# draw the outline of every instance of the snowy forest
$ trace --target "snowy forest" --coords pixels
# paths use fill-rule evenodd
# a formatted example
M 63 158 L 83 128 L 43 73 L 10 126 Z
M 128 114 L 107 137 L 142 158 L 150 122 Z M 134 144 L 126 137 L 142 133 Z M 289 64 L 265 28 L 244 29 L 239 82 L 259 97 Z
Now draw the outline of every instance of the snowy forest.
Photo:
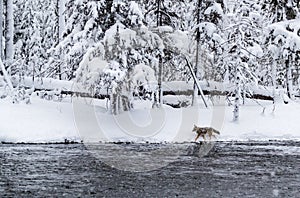
M 11 103 L 27 103 L 29 106 L 32 93 L 48 100 L 60 100 L 66 95 L 78 95 L 101 99 L 109 99 L 110 113 L 117 114 L 134 108 L 133 100 L 149 100 L 154 108 L 168 103 L 166 94 L 175 94 L 182 100 L 172 106 L 187 107 L 195 104 L 195 98 L 203 94 L 206 101 L 217 95 L 222 95 L 228 98 L 227 102 L 234 110 L 233 120 L 239 120 L 239 107 L 244 104 L 245 98 L 264 99 L 274 100 L 277 96 L 284 96 L 295 101 L 300 94 L 300 0 L 139 0 L 134 1 L 116 0 L 5 0 L 0 2 L 0 22 L 1 26 L 0 35 L 1 66 L 0 93 L 1 98 L 11 98 Z M 66 86 L 70 83 L 76 84 L 76 88 L 72 89 Z M 173 83 L 173 88 L 168 88 Z

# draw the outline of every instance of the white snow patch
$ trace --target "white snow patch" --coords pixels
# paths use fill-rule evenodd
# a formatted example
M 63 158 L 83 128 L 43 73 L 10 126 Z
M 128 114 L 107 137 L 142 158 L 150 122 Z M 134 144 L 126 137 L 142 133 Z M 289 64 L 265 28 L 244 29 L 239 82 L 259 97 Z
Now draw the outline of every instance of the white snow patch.
M 217 13 L 217 14 L 222 16 L 223 15 L 223 11 L 222 6 L 218 3 L 214 3 L 214 4 L 206 9 L 204 13 L 205 15 L 209 15 L 213 13 Z
M 0 141 L 11 142 L 39 143 L 58 142 L 63 142 L 67 139 L 70 140 L 79 141 L 80 139 L 76 131 L 76 127 L 74 120 L 72 109 L 70 103 L 60 103 L 47 101 L 35 98 L 31 99 L 32 104 L 28 105 L 24 104 L 13 104 L 7 100 L 0 100 L 0 117 L 1 121 L 0 130 Z

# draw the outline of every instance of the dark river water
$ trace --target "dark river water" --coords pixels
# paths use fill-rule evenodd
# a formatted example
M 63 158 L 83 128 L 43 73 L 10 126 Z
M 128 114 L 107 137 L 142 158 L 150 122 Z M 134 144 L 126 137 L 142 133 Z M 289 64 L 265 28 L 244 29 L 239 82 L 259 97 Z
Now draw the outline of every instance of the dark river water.
M 75 144 L 71 145 L 61 144 L 52 145 L 0 144 L 0 197 L 178 197 L 300 197 L 300 142 L 290 141 L 271 141 L 267 142 L 218 142 L 214 144 L 175 144 L 171 145 L 151 144 L 105 144 L 93 145 Z

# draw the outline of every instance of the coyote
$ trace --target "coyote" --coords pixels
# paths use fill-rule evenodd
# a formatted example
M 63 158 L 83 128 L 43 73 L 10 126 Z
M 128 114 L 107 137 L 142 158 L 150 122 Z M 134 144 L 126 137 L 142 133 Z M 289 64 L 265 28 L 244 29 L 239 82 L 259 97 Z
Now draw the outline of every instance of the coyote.
M 196 138 L 195 139 L 196 142 L 197 140 L 201 135 L 205 141 L 206 140 L 205 135 L 208 135 L 211 140 L 211 137 L 215 137 L 213 138 L 217 137 L 213 134 L 215 133 L 216 134 L 220 134 L 220 132 L 216 130 L 211 127 L 197 127 L 195 124 L 194 127 L 192 131 L 194 132 L 194 130 L 197 134 Z

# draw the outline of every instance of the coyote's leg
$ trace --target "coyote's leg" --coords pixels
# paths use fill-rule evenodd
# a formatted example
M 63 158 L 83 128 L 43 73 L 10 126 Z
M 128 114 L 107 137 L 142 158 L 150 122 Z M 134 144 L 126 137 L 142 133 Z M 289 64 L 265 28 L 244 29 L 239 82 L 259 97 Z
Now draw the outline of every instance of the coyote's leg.
M 195 139 L 196 142 L 197 140 L 200 136 L 200 134 L 197 134 L 196 138 Z
M 209 138 L 209 141 L 211 139 L 211 135 L 212 134 L 208 133 L 207 134 Z

